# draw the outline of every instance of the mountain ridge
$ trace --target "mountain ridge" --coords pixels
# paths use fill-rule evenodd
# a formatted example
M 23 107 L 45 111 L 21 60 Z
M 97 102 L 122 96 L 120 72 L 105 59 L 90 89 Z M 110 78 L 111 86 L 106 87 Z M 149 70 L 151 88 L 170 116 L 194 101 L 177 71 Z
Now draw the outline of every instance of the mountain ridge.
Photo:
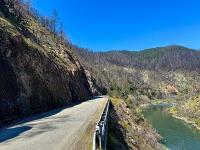
M 168 69 L 193 69 L 193 64 L 195 69 L 198 69 L 200 65 L 198 61 L 200 58 L 200 52 L 197 50 L 190 49 L 182 46 L 167 46 L 165 47 L 161 47 L 146 49 L 142 51 L 134 52 L 136 51 L 117 51 L 101 53 L 104 55 L 105 53 L 105 57 L 111 57 L 106 60 L 108 60 L 112 63 L 117 63 L 123 65 L 124 62 L 126 64 L 124 65 L 129 65 L 135 67 L 145 67 L 144 65 L 145 65 L 150 69 L 155 69 L 157 68 L 162 69 L 166 67 Z M 189 62 L 193 63 L 189 66 L 188 62 Z M 169 66 L 170 63 L 174 65 L 173 66 Z M 179 59 L 179 61 L 178 62 L 175 60 Z M 168 65 L 164 66 L 164 65 L 168 63 Z M 122 58 L 123 56 L 127 58 Z M 194 66 L 197 64 L 199 66 Z M 160 68 L 159 64 L 160 65 L 162 66 Z M 172 67 L 175 66 L 175 68 Z M 112 56 L 115 55 L 117 56 Z M 116 60 L 119 59 L 121 60 Z
M 197 75 L 200 70 L 200 51 L 191 49 L 181 46 L 170 46 L 158 48 L 149 49 L 141 52 L 123 51 L 99 52 L 92 52 L 87 49 L 82 49 L 75 46 L 72 49 L 76 52 L 77 56 L 81 61 L 84 66 L 88 70 L 90 70 L 92 74 L 96 79 L 99 85 L 103 87 L 107 87 L 107 90 L 109 90 L 113 82 L 117 82 L 117 86 L 122 87 L 128 83 L 135 87 L 139 89 L 143 87 L 149 88 L 155 92 L 158 97 L 162 93 L 165 88 L 173 87 L 174 91 L 183 91 L 183 85 L 182 83 L 186 84 L 186 80 L 191 80 L 190 76 L 194 78 L 192 84 L 196 85 L 195 80 L 199 80 Z M 181 84 L 179 80 L 183 80 Z M 189 83 L 186 87 L 189 88 Z

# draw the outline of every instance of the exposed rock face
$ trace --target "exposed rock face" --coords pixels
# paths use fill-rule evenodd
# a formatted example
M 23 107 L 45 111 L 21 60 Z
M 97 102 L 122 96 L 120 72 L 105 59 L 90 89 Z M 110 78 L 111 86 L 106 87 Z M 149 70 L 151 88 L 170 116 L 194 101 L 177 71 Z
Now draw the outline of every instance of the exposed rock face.
M 63 106 L 73 101 L 80 101 L 88 99 L 92 96 L 87 77 L 83 68 L 70 49 L 70 48 L 63 44 L 55 44 L 54 40 L 51 34 L 33 20 L 29 22 L 35 25 L 35 31 L 44 32 L 49 35 L 42 39 L 42 38 L 34 40 L 33 37 L 38 38 L 30 34 L 32 32 L 28 30 L 26 32 L 17 26 L 6 16 L 0 16 L 0 124 L 3 122 L 8 121 L 35 113 L 46 111 L 55 108 Z M 40 40 L 40 42 L 35 42 Z

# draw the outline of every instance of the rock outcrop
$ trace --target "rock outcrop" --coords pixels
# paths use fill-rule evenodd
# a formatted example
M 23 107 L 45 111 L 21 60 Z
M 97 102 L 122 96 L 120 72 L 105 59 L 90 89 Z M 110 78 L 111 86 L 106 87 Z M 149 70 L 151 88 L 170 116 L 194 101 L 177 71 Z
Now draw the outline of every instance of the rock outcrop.
M 80 101 L 89 99 L 92 95 L 86 74 L 84 69 L 76 57 L 74 56 L 72 51 L 66 43 L 58 43 L 58 40 L 54 37 L 52 33 L 38 23 L 37 20 L 30 16 L 26 24 L 18 25 L 18 21 L 15 16 L 12 9 L 8 8 L 1 0 L 0 19 L 0 124 L 15 119 L 23 117 L 28 115 L 45 111 L 55 108 L 63 106 L 74 101 Z

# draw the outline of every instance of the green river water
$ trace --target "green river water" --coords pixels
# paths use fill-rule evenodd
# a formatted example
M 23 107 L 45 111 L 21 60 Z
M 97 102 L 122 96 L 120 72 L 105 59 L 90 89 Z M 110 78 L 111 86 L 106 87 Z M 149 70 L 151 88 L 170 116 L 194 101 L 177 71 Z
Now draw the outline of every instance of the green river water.
M 164 108 L 158 107 L 150 108 L 149 108 L 144 111 L 144 115 L 147 120 L 157 131 L 160 135 L 164 138 L 162 142 L 165 146 L 172 150 L 200 150 L 200 130 L 198 130 L 194 127 L 193 126 L 188 124 L 181 120 L 175 118 L 171 116 L 171 115 L 164 111 Z

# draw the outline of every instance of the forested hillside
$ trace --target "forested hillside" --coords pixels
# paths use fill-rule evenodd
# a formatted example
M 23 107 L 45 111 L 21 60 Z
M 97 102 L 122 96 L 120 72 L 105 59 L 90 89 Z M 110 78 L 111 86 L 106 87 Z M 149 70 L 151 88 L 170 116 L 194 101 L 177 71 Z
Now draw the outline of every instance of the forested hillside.
M 168 46 L 166 47 L 154 48 L 136 52 L 134 51 L 120 51 L 98 52 L 92 52 L 86 49 L 83 49 L 76 47 L 73 48 L 79 58 L 83 63 L 88 70 L 91 70 L 92 74 L 96 79 L 97 83 L 103 87 L 107 87 L 107 90 L 111 89 L 115 86 L 120 87 L 129 86 L 128 89 L 136 92 L 142 95 L 146 95 L 150 98 L 162 98 L 171 97 L 187 93 L 195 93 L 198 91 L 200 78 L 199 74 L 200 64 L 200 51 L 191 49 L 181 46 Z
M 115 65 L 127 67 L 131 67 L 148 69 L 161 70 L 166 70 L 170 71 L 175 70 L 186 70 L 199 71 L 200 64 L 199 59 L 200 61 L 200 51 L 191 49 L 181 46 L 166 46 L 168 47 L 163 47 L 148 49 L 140 51 L 117 51 L 101 52 L 97 52 L 95 53 L 90 51 L 86 49 L 81 49 L 76 47 L 77 52 L 80 56 L 84 56 L 83 57 L 82 59 L 86 61 L 84 58 L 91 56 L 91 60 L 87 60 L 89 64 L 90 63 L 96 63 L 94 64 L 103 63 L 109 63 L 113 65 Z
M 200 64 L 199 59 L 200 61 L 200 52 L 195 50 L 189 49 L 185 47 L 179 46 L 166 46 L 168 47 L 163 47 L 144 50 L 140 52 L 121 51 L 105 53 L 106 60 L 113 64 L 115 64 L 125 66 L 137 67 L 147 69 L 171 70 L 178 70 L 176 69 L 185 70 L 199 70 Z

